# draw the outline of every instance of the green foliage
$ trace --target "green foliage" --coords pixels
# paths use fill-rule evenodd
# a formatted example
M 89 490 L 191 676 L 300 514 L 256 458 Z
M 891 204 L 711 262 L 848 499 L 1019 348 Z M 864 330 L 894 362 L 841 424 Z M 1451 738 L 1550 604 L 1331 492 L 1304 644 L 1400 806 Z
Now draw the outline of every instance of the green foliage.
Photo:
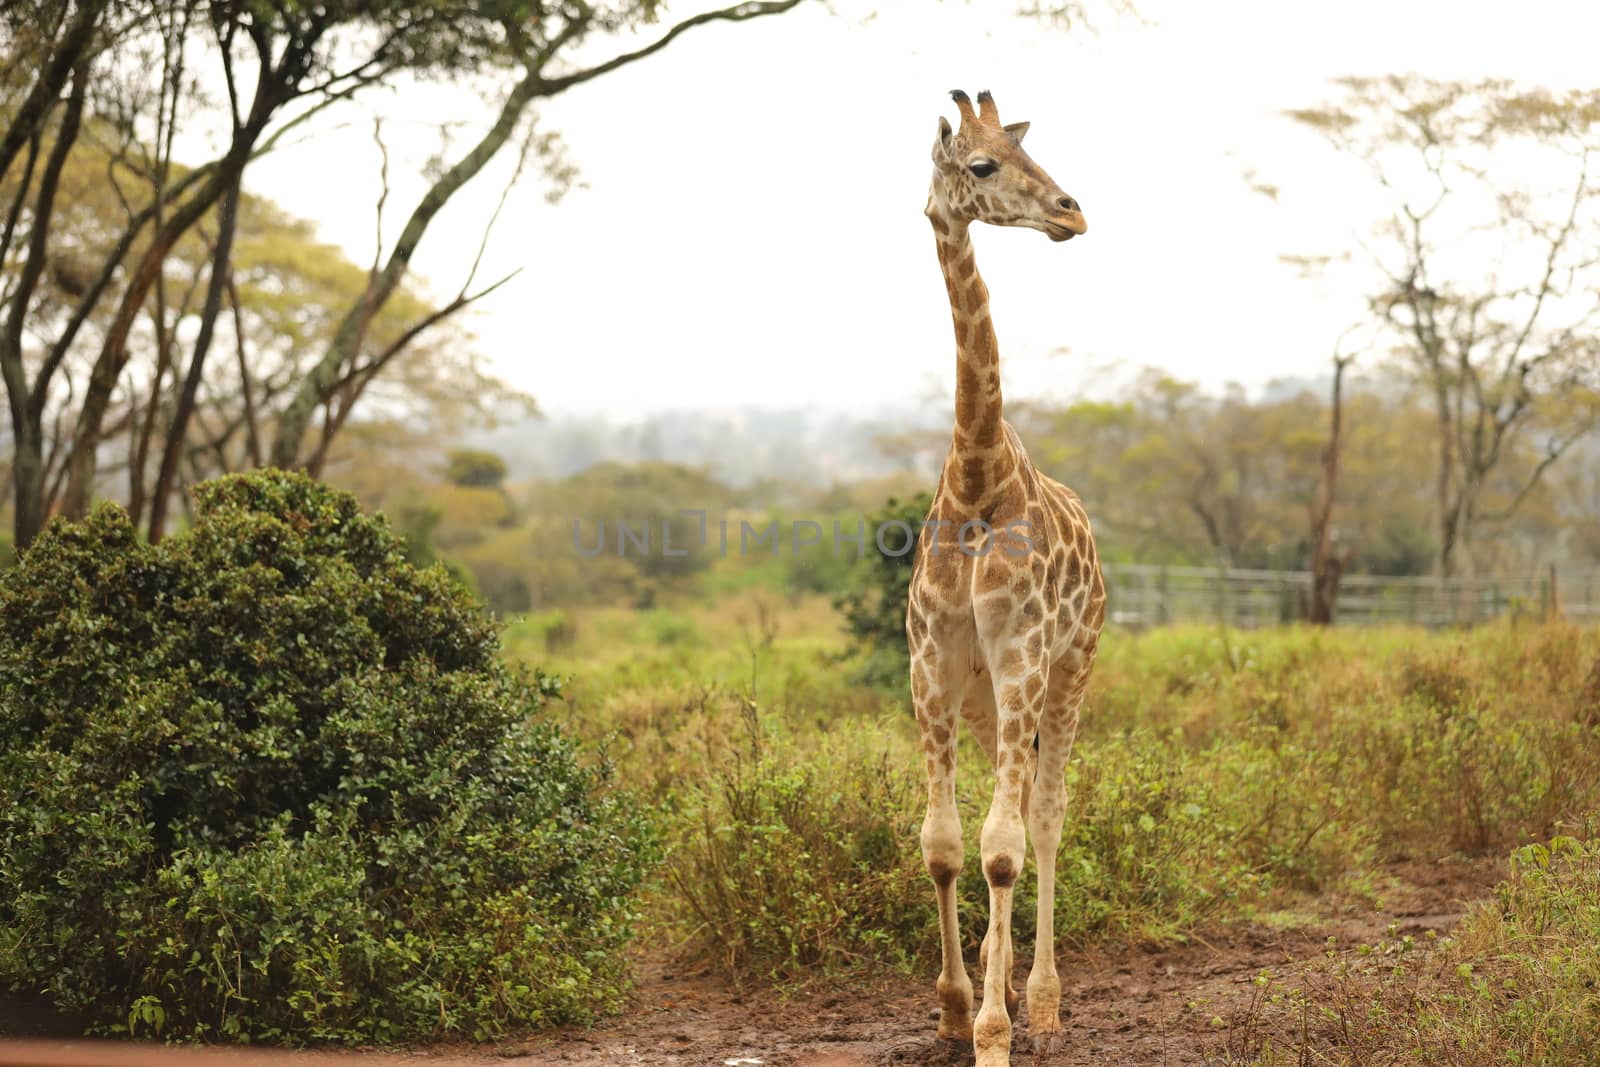
M 545 675 L 514 676 L 498 664 L 495 627 L 440 568 L 417 571 L 382 518 L 361 514 L 353 498 L 298 475 L 267 471 L 201 485 L 193 528 L 153 546 L 140 542 L 122 510 L 106 504 L 81 524 L 53 523 L 0 585 L 0 986 L 47 996 L 61 1009 L 86 1015 L 98 1030 L 239 1041 L 382 1042 L 456 1035 L 483 1037 L 517 1028 L 590 1018 L 619 1004 L 624 975 L 616 952 L 628 934 L 630 894 L 653 855 L 649 827 L 538 710 L 558 689 Z
M 746 704 L 746 741 L 705 779 L 688 787 L 681 797 L 667 877 L 674 897 L 669 906 L 697 931 L 697 944 L 735 979 L 753 973 L 781 983 L 861 968 L 863 964 L 908 965 L 930 939 L 929 898 L 918 845 L 916 799 L 923 790 L 913 774 L 871 730 L 847 730 L 806 752 L 757 723 L 753 706 Z
M 1547 844 L 1533 843 L 1513 852 L 1511 877 L 1497 889 L 1494 901 L 1475 910 L 1463 924 L 1447 962 L 1457 983 L 1444 994 L 1438 1008 L 1439 1029 L 1482 1035 L 1483 1056 L 1505 1062 L 1577 1063 L 1594 1060 L 1594 1029 L 1600 1015 L 1600 843 L 1559 836 Z M 1450 1025 L 1449 1014 L 1464 1015 L 1467 1025 Z
M 1017 423 L 1035 463 L 1073 488 L 1086 502 L 1103 561 L 1203 565 L 1223 563 L 1242 568 L 1306 569 L 1310 561 L 1308 509 L 1318 483 L 1328 424 L 1327 399 L 1321 389 L 1256 399 L 1234 386 L 1217 394 L 1152 371 L 1133 382 L 1118 403 L 1083 402 L 1057 410 L 1034 408 L 1017 413 Z M 1344 396 L 1341 470 L 1335 519 L 1343 545 L 1351 549 L 1350 573 L 1424 574 L 1437 552 L 1430 528 L 1430 446 L 1436 438 L 1423 397 L 1400 382 L 1380 378 L 1382 388 L 1357 380 Z
M 445 477 L 451 484 L 462 487 L 487 488 L 500 488 L 508 472 L 506 462 L 496 453 L 474 449 L 455 449 L 448 453 Z
M 1157 729 L 1178 727 L 1192 746 L 1223 743 L 1265 726 L 1278 743 L 1337 759 L 1325 772 L 1365 784 L 1362 821 L 1377 831 L 1381 854 L 1394 858 L 1441 849 L 1478 853 L 1548 836 L 1600 802 L 1600 731 L 1580 703 L 1584 676 L 1600 653 L 1594 633 L 1564 624 L 1487 627 L 1461 635 L 1428 637 L 1409 631 L 1317 633 L 1313 630 L 1237 633 L 1187 627 L 1106 640 L 1096 669 L 1089 729 L 1096 719 Z
M 1295 629 L 1243 632 L 1188 628 L 1105 635 L 1067 782 L 1070 797 L 1058 864 L 1056 927 L 1063 941 L 1086 946 L 1107 938 L 1170 941 L 1223 921 L 1299 906 L 1302 893 L 1365 892 L 1382 862 L 1492 851 L 1570 831 L 1600 802 L 1600 720 L 1585 681 L 1600 658 L 1600 632 L 1553 624 L 1487 627 L 1464 633 Z M 844 644 L 817 602 L 773 606 L 760 643 L 742 642 L 735 622 L 748 610 L 744 599 L 697 611 L 587 612 L 559 662 L 579 676 L 571 695 L 586 731 L 615 738 L 614 751 L 633 778 L 666 808 L 670 881 L 651 896 L 653 922 L 733 974 L 797 981 L 927 963 L 937 951 L 933 898 L 916 839 L 923 812 L 921 756 L 914 723 L 885 709 L 891 694 L 851 684 L 847 672 L 823 666 Z M 968 855 L 958 884 L 964 946 L 975 954 L 988 914 L 977 841 L 994 781 L 982 754 L 964 735 L 956 785 Z M 1033 936 L 1035 880 L 1025 872 L 1016 892 L 1014 932 L 1024 953 Z M 856 844 L 877 835 L 893 838 L 867 863 Z
M 736 978 L 751 973 L 787 982 L 876 966 L 911 967 L 936 945 L 936 916 L 918 842 L 925 793 L 919 763 L 886 723 L 839 726 L 821 738 L 787 736 L 770 722 L 759 726 L 746 704 L 746 742 L 723 756 L 707 777 L 687 784 L 672 797 L 670 896 L 660 904 L 702 952 Z M 1336 759 L 1253 740 L 1194 751 L 1177 740 L 1140 733 L 1082 742 L 1068 772 L 1069 806 L 1057 868 L 1057 935 L 1070 944 L 1111 937 L 1171 940 L 1216 919 L 1243 914 L 1278 889 L 1316 887 L 1338 879 L 1371 859 L 1373 831 L 1360 823 L 1355 796 L 1337 777 Z M 967 752 L 959 788 L 968 852 L 958 885 L 964 945 L 974 953 L 988 921 L 988 889 L 981 872 L 977 834 L 993 781 L 976 752 Z M 1032 941 L 1036 882 L 1029 876 L 1017 885 L 1015 933 L 1025 944 Z
M 1333 883 L 1371 858 L 1373 833 L 1352 809 L 1356 799 L 1341 782 L 1338 754 L 1309 751 L 1258 731 L 1196 750 L 1175 736 L 1136 732 L 1083 741 L 1067 774 L 1069 808 L 1058 861 L 1057 924 L 1060 937 L 1081 943 L 1108 936 L 1172 940 L 1215 919 L 1244 912 L 1278 889 L 1315 889 Z M 968 857 L 963 887 L 972 913 L 987 915 L 987 890 L 975 848 Z M 1031 941 L 1031 923 L 1023 919 L 1017 932 Z M 973 796 L 986 796 L 989 783 L 974 783 Z M 981 825 L 982 811 L 972 810 L 968 823 Z
M 542 612 L 524 614 L 513 623 L 523 635 L 541 643 L 546 652 L 557 652 L 571 645 L 577 636 L 577 625 L 575 619 L 568 613 L 560 609 L 553 609 Z
M 904 523 L 916 536 L 931 509 L 932 495 L 924 492 L 903 502 L 893 498 L 879 511 L 867 517 L 866 535 L 870 543 L 856 570 L 854 582 L 834 600 L 845 621 L 847 630 L 858 642 L 855 654 L 861 658 L 861 678 L 870 684 L 898 687 L 908 685 L 909 661 L 905 621 L 910 582 L 915 558 L 914 550 L 892 555 L 882 551 L 875 533 L 889 523 Z M 887 529 L 883 541 L 892 553 L 903 547 L 904 529 L 897 526 Z

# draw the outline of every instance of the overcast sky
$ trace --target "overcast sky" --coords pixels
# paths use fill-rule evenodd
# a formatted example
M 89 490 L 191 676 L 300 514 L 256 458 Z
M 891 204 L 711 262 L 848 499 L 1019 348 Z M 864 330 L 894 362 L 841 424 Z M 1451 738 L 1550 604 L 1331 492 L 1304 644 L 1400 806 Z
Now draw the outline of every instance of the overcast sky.
M 1097 35 L 1055 30 L 1011 14 L 1015 0 L 881 0 L 872 19 L 857 0 L 838 0 L 834 15 L 814 4 L 775 19 L 696 30 L 653 58 L 575 89 L 544 106 L 540 124 L 561 131 L 584 184 L 550 207 L 532 174 L 512 192 L 479 278 L 523 268 L 470 322 L 498 372 L 557 412 L 812 405 L 841 408 L 948 402 L 955 373 L 948 312 L 924 208 L 937 117 L 956 115 L 946 91 L 992 89 L 1005 122 L 1030 120 L 1029 152 L 1084 208 L 1089 233 L 1063 245 L 1031 230 L 977 229 L 975 241 L 992 297 L 1007 396 L 1065 400 L 1095 392 L 1111 369 L 1151 365 L 1209 385 L 1321 374 L 1337 334 L 1361 313 L 1359 291 L 1300 279 L 1278 254 L 1338 252 L 1370 212 L 1369 194 L 1324 144 L 1280 114 L 1327 99 L 1332 76 L 1413 71 L 1440 79 L 1499 76 L 1563 88 L 1595 79 L 1600 3 L 1364 0 L 1138 0 L 1142 20 L 1101 18 Z M 376 160 L 366 134 L 354 126 L 323 132 L 251 169 L 252 189 L 307 217 L 364 263 L 372 255 Z M 413 171 L 438 145 L 437 120 L 486 127 L 490 113 L 465 92 L 420 87 L 376 98 L 339 121 L 369 124 L 372 108 L 385 113 L 395 174 Z M 509 158 L 459 196 L 429 233 L 416 262 L 434 295 L 453 295 L 506 178 Z M 391 237 L 423 186 L 396 179 L 390 207 Z M 1276 203 L 1250 190 L 1247 173 L 1283 189 Z M 675 3 L 669 16 L 714 5 Z

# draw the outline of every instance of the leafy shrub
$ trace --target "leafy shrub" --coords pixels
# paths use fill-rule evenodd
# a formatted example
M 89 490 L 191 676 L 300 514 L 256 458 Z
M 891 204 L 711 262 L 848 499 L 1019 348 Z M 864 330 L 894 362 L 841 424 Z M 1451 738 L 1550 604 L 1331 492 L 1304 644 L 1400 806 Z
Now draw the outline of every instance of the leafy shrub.
M 545 676 L 515 676 L 498 665 L 496 629 L 441 569 L 415 570 L 383 519 L 361 514 L 353 498 L 300 476 L 270 471 L 221 479 L 198 488 L 195 527 L 152 546 L 141 543 L 121 509 L 102 505 L 83 524 L 54 523 L 0 582 L 0 987 L 45 994 L 62 1010 L 85 1013 L 98 1029 L 251 1041 L 391 1041 L 456 1034 L 476 1036 L 591 1016 L 618 1005 L 624 978 L 616 953 L 628 933 L 630 896 L 653 852 L 648 826 L 537 710 L 557 689 Z
M 1558 835 L 1547 844 L 1524 845 L 1513 853 L 1510 877 L 1496 889 L 1494 900 L 1473 910 L 1458 931 L 1446 959 L 1448 974 L 1435 1006 L 1438 1030 L 1479 1035 L 1483 1061 L 1567 1063 L 1593 1062 L 1596 1053 L 1594 1038 L 1600 1015 L 1600 844 Z
M 866 518 L 866 538 L 869 542 L 850 587 L 835 599 L 835 605 L 845 618 L 847 632 L 856 639 L 856 654 L 861 658 L 860 675 L 865 683 L 897 689 L 907 689 L 910 666 L 905 627 L 906 608 L 915 556 L 914 550 L 891 556 L 881 551 L 875 533 L 887 523 L 904 523 L 915 534 L 920 530 L 932 504 L 931 494 L 921 493 L 906 501 L 891 499 L 882 510 Z M 892 526 L 884 534 L 885 545 L 897 552 L 903 545 L 904 529 Z
M 927 962 L 937 946 L 937 916 L 917 837 L 925 798 L 919 763 L 883 724 L 855 724 L 809 746 L 757 723 L 752 707 L 742 731 L 748 739 L 675 798 L 667 908 L 699 949 L 731 975 L 793 980 L 860 970 L 865 965 L 899 967 Z M 1067 772 L 1069 807 L 1057 863 L 1056 934 L 1062 941 L 1082 944 L 1106 936 L 1165 940 L 1250 908 L 1277 886 L 1315 887 L 1370 860 L 1372 833 L 1356 823 L 1357 798 L 1338 781 L 1336 758 L 1247 737 L 1194 752 L 1177 739 L 1138 732 L 1080 743 Z M 966 752 L 958 788 L 967 854 L 958 886 L 963 944 L 974 953 L 988 922 L 988 894 L 979 856 L 980 829 L 993 779 L 980 757 Z M 1031 857 L 1013 902 L 1014 932 L 1024 946 L 1034 937 L 1037 875 Z
M 1600 804 L 1599 630 L 1554 623 L 1487 626 L 1464 632 L 1293 628 L 1254 632 L 1187 627 L 1105 635 L 1068 777 L 1069 804 L 1058 863 L 1056 922 L 1061 941 L 1085 946 L 1104 938 L 1165 941 L 1263 910 L 1299 912 L 1303 892 L 1370 892 L 1377 863 L 1492 851 L 1568 832 Z M 877 966 L 928 965 L 937 957 L 936 914 L 916 835 L 923 816 L 922 760 L 910 716 L 885 712 L 887 693 L 855 685 L 835 664 L 844 644 L 821 600 L 791 604 L 757 649 L 739 625 L 750 604 L 727 600 L 698 609 L 674 606 L 696 640 L 659 646 L 656 612 L 590 611 L 564 665 L 578 672 L 575 721 L 593 738 L 610 735 L 632 781 L 669 808 L 670 882 L 652 897 L 652 919 L 737 974 L 818 979 Z M 968 853 L 959 884 L 963 943 L 974 955 L 988 915 L 977 845 L 994 778 L 964 730 L 956 785 Z M 1013 930 L 1024 953 L 1033 935 L 1035 879 L 1026 871 L 1017 885 Z M 877 856 L 894 867 L 862 866 L 847 844 L 871 830 L 895 845 Z M 761 714 L 758 752 L 746 724 L 759 692 Z
M 864 964 L 904 964 L 936 940 L 931 888 L 922 866 L 918 837 L 921 785 L 909 765 L 859 731 L 835 740 L 816 752 L 801 753 L 779 736 L 764 737 L 751 709 L 746 741 L 704 781 L 683 795 L 667 874 L 681 922 L 695 928 L 697 947 L 736 979 L 755 972 L 771 980 L 794 980 L 858 969 Z
M 1057 861 L 1055 933 L 1062 942 L 1086 944 L 1105 936 L 1166 942 L 1212 922 L 1246 913 L 1278 888 L 1315 889 L 1334 882 L 1371 859 L 1373 833 L 1360 822 L 1358 798 L 1340 779 L 1337 754 L 1311 752 L 1253 731 L 1244 737 L 1216 742 L 1201 752 L 1190 748 L 1175 734 L 1160 736 L 1142 730 L 1079 741 L 1067 770 L 1068 806 Z M 981 871 L 978 838 L 992 783 L 987 767 L 973 760 L 963 774 L 967 853 L 960 881 L 964 941 L 974 948 L 986 929 L 989 891 Z M 1014 934 L 1027 944 L 1033 940 L 1036 899 L 1035 861 L 1031 853 L 1014 903 Z

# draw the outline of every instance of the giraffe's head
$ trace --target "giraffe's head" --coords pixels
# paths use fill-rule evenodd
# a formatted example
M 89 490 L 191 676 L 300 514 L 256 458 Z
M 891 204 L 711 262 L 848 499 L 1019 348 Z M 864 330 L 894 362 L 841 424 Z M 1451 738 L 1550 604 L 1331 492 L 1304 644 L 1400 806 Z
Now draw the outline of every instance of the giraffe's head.
M 979 93 L 977 110 L 963 91 L 951 92 L 960 112 L 960 129 L 954 130 L 942 116 L 932 151 L 934 170 L 926 212 L 931 218 L 962 222 L 981 221 L 995 225 L 1029 227 L 1045 232 L 1053 241 L 1064 241 L 1086 232 L 1086 222 L 1077 201 L 1066 194 L 1029 156 L 1020 145 L 1030 123 L 1024 122 L 1002 125 L 992 96 L 986 91 Z

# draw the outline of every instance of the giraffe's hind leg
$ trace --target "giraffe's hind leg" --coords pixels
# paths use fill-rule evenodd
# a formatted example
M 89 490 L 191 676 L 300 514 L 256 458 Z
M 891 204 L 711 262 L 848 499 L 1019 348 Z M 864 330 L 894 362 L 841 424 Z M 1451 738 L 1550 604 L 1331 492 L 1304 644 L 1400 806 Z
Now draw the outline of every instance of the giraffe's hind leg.
M 1054 908 L 1056 861 L 1067 802 L 1064 774 L 1078 723 L 1079 713 L 1093 658 L 1093 650 L 1055 665 L 1051 671 L 1038 737 L 1037 782 L 1028 824 L 1036 861 L 1038 885 L 1035 956 L 1026 986 L 1029 1029 L 1036 1054 L 1049 1054 L 1059 1049 L 1062 1032 L 1060 1013 L 1061 988 L 1055 961 Z
M 921 846 L 926 867 L 935 887 L 941 930 L 941 970 L 935 986 L 940 1006 L 938 1037 L 944 1041 L 972 1043 L 974 990 L 962 958 L 957 912 L 957 880 L 964 858 L 961 828 L 954 790 L 958 714 L 971 673 L 965 653 L 953 655 L 946 643 L 932 639 L 926 622 L 916 618 L 908 628 L 912 638 L 911 691 L 925 759 L 928 795 L 927 810 L 921 833 Z
M 991 768 L 996 767 L 997 747 L 997 721 L 992 683 L 986 670 L 980 669 L 973 677 L 961 707 L 962 718 L 986 755 Z M 1036 749 L 1030 755 L 1023 786 L 1022 809 L 1024 819 L 1028 817 L 1037 753 Z

